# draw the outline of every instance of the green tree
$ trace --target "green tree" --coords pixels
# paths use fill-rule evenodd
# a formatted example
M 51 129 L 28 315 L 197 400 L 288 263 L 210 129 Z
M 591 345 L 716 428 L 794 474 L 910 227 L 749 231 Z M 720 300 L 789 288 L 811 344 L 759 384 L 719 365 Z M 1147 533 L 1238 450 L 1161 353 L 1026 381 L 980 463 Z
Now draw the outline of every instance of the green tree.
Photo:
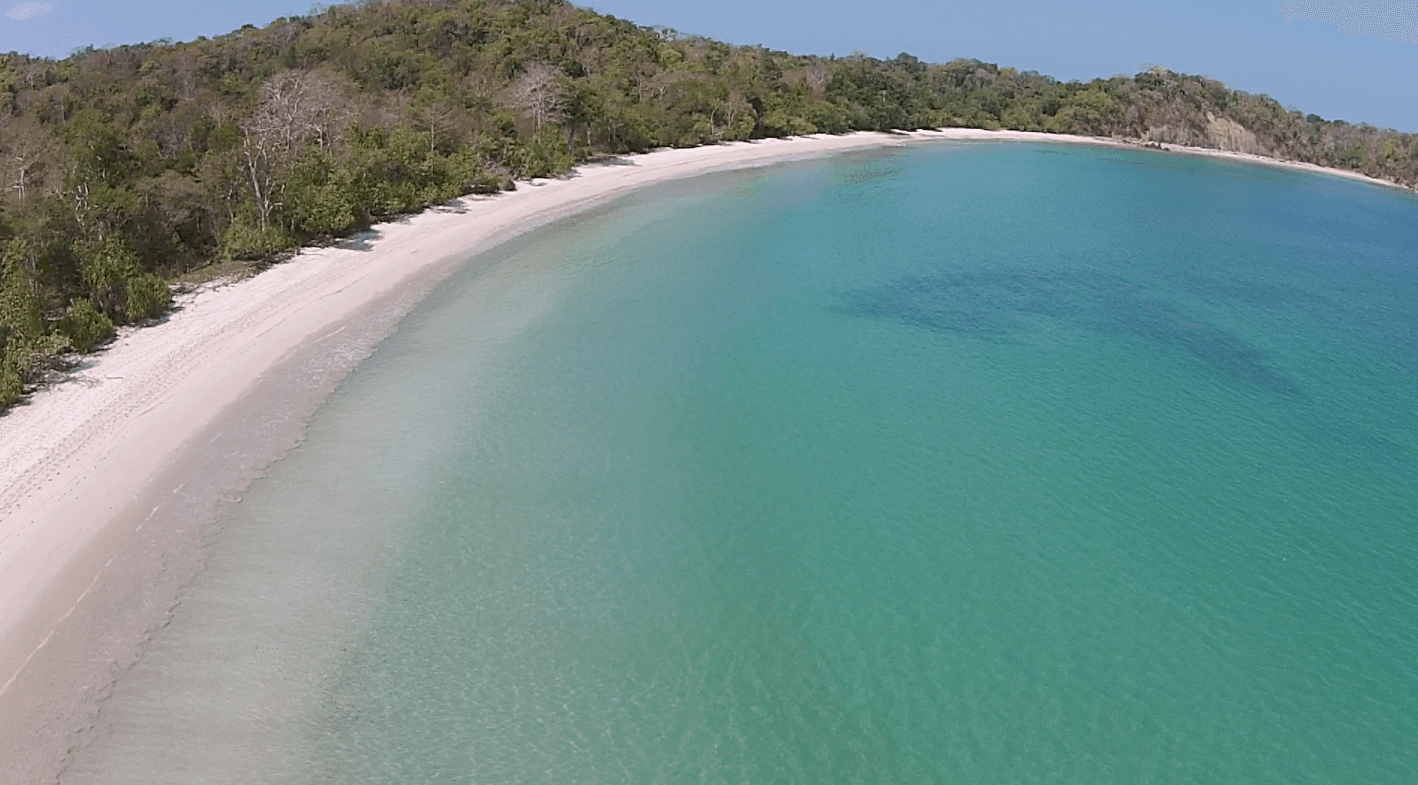
M 142 270 L 131 248 L 121 238 L 110 235 L 86 243 L 80 249 L 83 278 L 88 288 L 88 298 L 107 318 L 116 323 L 122 323 L 150 318 L 159 315 L 170 301 L 170 290 L 160 277 Z

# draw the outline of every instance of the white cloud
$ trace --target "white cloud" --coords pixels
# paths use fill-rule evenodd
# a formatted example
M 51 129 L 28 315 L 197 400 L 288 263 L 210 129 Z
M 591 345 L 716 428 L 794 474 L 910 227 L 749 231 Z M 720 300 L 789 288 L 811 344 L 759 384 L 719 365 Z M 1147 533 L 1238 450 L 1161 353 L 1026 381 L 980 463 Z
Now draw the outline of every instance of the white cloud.
M 1418 2 L 1285 2 L 1276 8 L 1286 16 L 1286 21 L 1292 21 L 1297 18 L 1333 23 L 1347 35 L 1377 35 L 1382 39 L 1418 45 Z
M 11 8 L 6 12 L 6 16 L 12 19 L 22 21 L 28 20 L 48 13 L 54 7 L 52 4 L 31 2 L 18 5 Z

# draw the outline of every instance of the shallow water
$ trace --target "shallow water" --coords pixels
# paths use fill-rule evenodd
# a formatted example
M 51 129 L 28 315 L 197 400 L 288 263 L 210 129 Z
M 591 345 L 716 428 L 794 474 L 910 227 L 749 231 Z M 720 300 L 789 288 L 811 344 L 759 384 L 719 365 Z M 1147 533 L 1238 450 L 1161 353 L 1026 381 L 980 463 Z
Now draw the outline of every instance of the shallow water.
M 1142 152 L 1052 146 L 931 144 L 711 176 L 648 190 L 503 246 L 492 263 L 441 288 L 352 376 L 312 423 L 307 441 L 252 488 L 210 544 L 211 563 L 106 708 L 102 727 L 66 781 L 115 783 L 734 782 L 1406 783 L 1418 766 L 1418 202 L 1411 196 L 1335 178 Z

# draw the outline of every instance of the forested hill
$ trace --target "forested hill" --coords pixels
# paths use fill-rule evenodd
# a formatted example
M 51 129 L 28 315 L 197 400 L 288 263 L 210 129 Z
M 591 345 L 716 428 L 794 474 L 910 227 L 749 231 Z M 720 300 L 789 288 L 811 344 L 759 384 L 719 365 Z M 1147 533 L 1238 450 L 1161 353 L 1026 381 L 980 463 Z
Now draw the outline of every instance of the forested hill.
M 966 126 L 1114 136 L 1237 150 L 1351 169 L 1411 186 L 1418 181 L 1418 137 L 1291 112 L 1267 97 L 1231 91 L 1215 81 L 1157 69 L 1128 78 L 1063 83 L 1042 75 L 970 60 L 931 65 L 904 54 L 891 60 L 798 56 L 646 28 L 555 0 L 389 0 L 358 2 L 190 43 L 160 42 L 81 51 L 60 61 L 9 53 L 0 61 L 0 408 L 62 363 L 65 353 L 88 351 L 108 338 L 114 325 L 159 317 L 169 304 L 167 280 L 218 259 L 264 260 L 318 238 L 345 234 L 381 218 L 465 194 L 508 188 L 516 178 L 554 175 L 593 155 L 804 133 Z

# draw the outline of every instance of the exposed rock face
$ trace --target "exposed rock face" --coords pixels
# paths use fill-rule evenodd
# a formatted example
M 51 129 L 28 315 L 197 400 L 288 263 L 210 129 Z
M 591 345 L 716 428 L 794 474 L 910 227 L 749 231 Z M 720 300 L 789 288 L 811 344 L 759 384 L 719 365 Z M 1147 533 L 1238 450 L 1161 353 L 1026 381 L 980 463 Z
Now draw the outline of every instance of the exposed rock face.
M 1176 112 L 1155 112 L 1151 123 L 1140 137 L 1140 141 L 1218 149 L 1225 151 L 1264 155 L 1270 152 L 1258 140 L 1255 134 L 1234 120 L 1207 112 L 1205 125 L 1200 124 L 1199 118 L 1179 117 Z
M 1255 134 L 1232 119 L 1217 116 L 1207 111 L 1208 131 L 1212 145 L 1221 150 L 1262 155 L 1268 153 L 1258 142 Z
M 1164 144 L 1205 147 L 1210 146 L 1210 138 L 1204 130 L 1180 122 L 1175 124 L 1169 123 L 1151 125 L 1145 134 L 1141 137 L 1144 142 L 1156 142 Z

